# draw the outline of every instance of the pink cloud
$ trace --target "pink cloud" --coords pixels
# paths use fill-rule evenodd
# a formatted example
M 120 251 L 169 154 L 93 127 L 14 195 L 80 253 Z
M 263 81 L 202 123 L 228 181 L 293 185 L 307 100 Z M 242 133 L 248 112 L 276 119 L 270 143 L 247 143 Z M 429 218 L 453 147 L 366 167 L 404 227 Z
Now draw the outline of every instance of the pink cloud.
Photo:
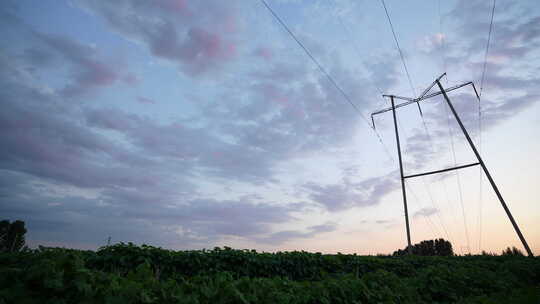
M 192 14 L 191 13 L 188 8 L 187 0 L 165 0 L 161 1 L 156 1 L 155 4 L 159 7 L 167 11 L 171 11 L 175 13 L 179 13 L 185 16 L 189 16 Z
M 179 49 L 176 29 L 172 23 L 165 23 L 159 27 L 154 35 L 150 37 L 150 47 L 153 54 L 157 56 L 162 57 L 169 59 L 176 59 L 179 53 Z
M 179 64 L 182 71 L 191 76 L 198 76 L 210 71 L 215 71 L 234 58 L 237 52 L 237 44 L 236 35 L 239 29 L 238 22 L 238 8 L 235 1 L 212 0 L 204 1 L 172 0 L 161 0 L 159 1 L 143 1 L 143 3 L 128 1 L 123 4 L 113 1 L 96 2 L 88 3 L 89 8 L 104 16 L 111 26 L 121 33 L 132 38 L 138 38 L 145 42 L 153 55 Z M 131 18 L 137 15 L 141 18 Z
M 97 88 L 110 86 L 114 85 L 117 81 L 122 80 L 129 84 L 136 84 L 136 76 L 128 72 L 124 74 L 119 67 L 118 63 L 111 60 L 107 60 L 99 55 L 95 48 L 65 36 L 46 34 L 36 32 L 35 34 L 40 40 L 44 42 L 48 48 L 57 52 L 61 57 L 66 59 L 70 64 L 71 75 L 69 83 L 62 89 L 61 94 L 67 97 L 73 97 L 88 93 Z M 34 49 L 28 53 L 34 56 L 39 55 L 40 49 Z
M 81 65 L 85 67 L 85 69 L 78 78 L 79 85 L 84 86 L 104 86 L 111 85 L 119 78 L 118 74 L 114 71 L 112 67 L 102 63 L 92 60 L 85 60 L 81 61 Z
M 68 97 L 77 96 L 88 92 L 93 88 L 113 85 L 118 80 L 119 76 L 114 70 L 112 66 L 93 60 L 83 59 L 78 63 L 79 67 L 78 73 L 73 83 L 65 87 L 62 91 L 62 95 Z
M 122 78 L 123 82 L 131 86 L 135 86 L 139 84 L 140 82 L 140 80 L 138 76 L 134 74 L 130 73 L 129 73 Z
M 137 116 L 128 114 L 120 115 L 116 112 L 111 109 L 95 109 L 93 110 L 88 110 L 85 114 L 85 119 L 88 125 L 93 127 L 97 127 L 105 129 L 115 130 L 123 132 L 134 129 L 140 122 Z
M 232 15 L 229 15 L 225 17 L 222 22 L 222 28 L 225 32 L 232 33 L 237 31 L 238 29 L 238 24 L 236 16 Z
M 189 57 L 189 56 L 198 57 L 217 58 L 221 58 L 228 57 L 234 49 L 231 49 L 230 45 L 225 44 L 222 39 L 218 34 L 211 33 L 201 28 L 191 28 L 188 33 L 189 38 L 184 45 L 185 54 Z
M 273 57 L 273 53 L 271 49 L 266 47 L 260 47 L 256 49 L 253 54 L 266 60 L 271 60 Z
M 189 30 L 184 41 L 180 42 L 178 39 L 178 34 L 176 29 L 172 23 L 167 23 L 160 27 L 159 32 L 152 37 L 151 48 L 154 55 L 172 60 L 176 60 L 184 64 L 187 68 L 189 73 L 193 75 L 199 75 L 227 60 L 233 57 L 236 53 L 236 46 L 232 43 L 227 41 L 220 35 L 195 26 Z
M 180 55 L 179 59 L 183 62 L 188 69 L 188 72 L 193 75 L 197 75 L 207 71 L 208 70 L 231 59 L 236 53 L 236 47 L 234 43 L 227 41 L 221 36 L 219 34 L 210 32 L 201 28 L 195 27 L 188 30 L 188 36 L 180 48 Z
M 290 101 L 289 97 L 284 94 L 283 90 L 279 89 L 279 88 L 272 84 L 267 83 L 267 84 L 257 86 L 261 94 L 265 99 L 265 100 L 280 104 L 284 106 Z

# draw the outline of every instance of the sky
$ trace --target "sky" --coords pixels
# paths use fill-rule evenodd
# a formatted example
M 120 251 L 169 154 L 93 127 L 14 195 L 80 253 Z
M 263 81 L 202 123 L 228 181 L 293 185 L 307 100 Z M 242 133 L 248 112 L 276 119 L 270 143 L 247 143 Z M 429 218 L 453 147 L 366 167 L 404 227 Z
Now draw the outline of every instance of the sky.
M 313 57 L 314 62 L 260 1 L 181 0 L 55 1 L 5 0 L 0 3 L 0 87 L 0 218 L 27 222 L 27 244 L 96 249 L 110 242 L 132 242 L 179 250 L 225 246 L 270 251 L 297 250 L 367 254 L 390 253 L 406 245 L 405 223 L 394 130 L 391 111 L 374 117 L 376 132 L 371 127 L 370 113 L 390 105 L 381 93 L 415 97 L 444 72 L 443 86 L 448 87 L 472 80 L 481 92 L 480 104 L 470 86 L 448 93 L 535 255 L 540 254 L 540 143 L 537 136 L 540 129 L 540 5 L 535 1 L 497 1 L 488 53 L 485 58 L 492 6 L 492 1 L 385 1 L 410 77 L 409 82 L 381 2 L 341 0 L 266 0 L 270 6 Z M 456 253 L 499 252 L 508 246 L 523 248 L 490 185 L 478 167 L 406 180 L 412 243 L 435 238 L 450 239 Z M 423 118 L 415 105 L 397 109 L 405 175 L 476 162 L 475 156 L 441 96 L 422 101 Z

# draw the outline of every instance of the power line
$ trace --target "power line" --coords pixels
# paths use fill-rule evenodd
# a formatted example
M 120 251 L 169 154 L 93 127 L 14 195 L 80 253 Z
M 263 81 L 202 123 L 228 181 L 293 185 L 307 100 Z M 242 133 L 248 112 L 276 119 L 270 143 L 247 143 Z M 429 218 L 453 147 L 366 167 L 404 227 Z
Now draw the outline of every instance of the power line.
M 494 13 L 496 4 L 496 0 L 493 0 L 492 10 L 491 13 L 491 17 L 488 35 L 488 39 L 486 44 L 486 48 L 484 56 L 484 61 L 483 68 L 480 85 L 480 90 L 479 95 L 481 98 L 483 89 L 485 75 L 487 67 L 487 58 L 489 50 L 490 43 L 492 30 L 493 25 Z
M 443 69 L 446 74 L 447 70 L 446 53 L 447 53 L 446 46 L 445 37 L 442 24 L 441 4 L 441 0 L 438 0 L 438 5 L 439 25 L 439 30 L 441 37 L 441 45 L 442 53 Z M 449 81 L 448 77 L 448 74 L 447 73 L 445 78 L 447 85 Z
M 478 250 L 481 251 L 482 245 L 481 246 L 482 240 L 482 206 L 483 202 L 482 185 L 482 181 L 483 177 L 482 172 L 483 171 L 479 170 L 479 208 L 477 217 L 478 235 Z
M 447 51 L 446 48 L 445 35 L 444 37 L 442 22 L 441 5 L 441 1 L 439 0 L 438 1 L 439 28 L 441 38 L 442 59 L 444 72 L 446 72 L 447 67 L 446 56 Z M 464 224 L 467 241 L 467 247 L 470 253 L 469 237 L 468 228 L 464 206 L 463 201 L 463 196 L 459 172 L 456 171 L 457 185 L 458 185 L 459 195 L 460 204 L 462 209 L 462 213 L 464 220 Z M 448 118 L 448 111 L 445 105 L 445 111 L 446 111 L 448 126 L 448 131 L 451 138 L 452 156 L 453 154 L 454 165 L 456 165 L 456 158 L 454 145 L 453 138 L 453 134 Z M 446 189 L 446 185 L 443 180 L 442 180 L 447 200 L 450 203 L 447 190 Z M 454 220 L 457 225 L 457 221 L 455 217 L 455 210 L 453 213 Z M 446 75 L 446 83 L 450 82 L 449 81 L 448 75 Z M 482 178 L 481 172 L 482 168 L 479 168 L 480 172 L 480 178 Z M 478 205 L 481 206 L 481 203 Z M 480 196 L 481 198 L 481 191 Z
M 494 15 L 496 3 L 496 0 L 494 0 L 492 7 L 488 36 L 484 58 L 483 70 L 482 72 L 480 89 L 479 96 L 480 97 L 482 96 L 483 88 L 487 66 L 487 58 L 489 50 L 490 43 L 493 26 Z M 483 202 L 482 187 L 482 182 L 483 178 L 481 170 L 479 173 L 479 202 L 478 221 L 479 245 L 479 252 L 481 250 L 482 234 L 482 206 Z M 479 98 L 478 107 L 478 130 L 479 148 L 481 154 L 482 152 L 482 119 L 481 98 Z
M 441 45 L 442 53 L 443 69 L 446 74 L 446 59 L 445 50 L 444 37 L 442 29 L 442 23 L 441 6 L 441 2 L 442 1 L 438 0 L 438 5 L 439 25 L 439 30 L 441 37 Z
M 431 191 L 425 180 L 425 176 L 422 176 L 422 180 L 425 186 L 432 205 L 437 209 L 440 211 L 442 211 L 434 199 Z M 454 238 L 451 238 L 449 233 L 447 229 L 443 219 L 440 214 L 440 212 L 437 212 L 437 217 L 438 217 L 441 224 L 446 235 L 449 240 L 451 240 Z
M 411 77 L 409 72 L 400 46 L 390 17 L 386 6 L 384 0 L 381 0 L 381 2 L 385 11 L 393 36 L 397 48 L 405 71 L 412 91 L 415 97 L 417 96 Z M 433 152 L 435 151 L 433 142 L 431 138 L 430 134 L 427 128 L 427 125 L 422 113 L 421 112 L 421 117 L 424 130 L 426 134 Z M 424 184 L 431 200 L 432 205 L 436 205 L 432 196 L 430 188 L 428 184 L 424 180 Z M 448 238 L 448 233 L 446 229 L 441 219 L 441 222 Z
M 376 129 L 372 127 L 368 120 L 362 113 L 358 107 L 354 104 L 350 98 L 318 61 L 312 54 L 309 50 L 296 36 L 290 29 L 286 24 L 275 12 L 268 4 L 265 0 L 261 0 L 261 1 L 267 9 L 273 16 L 283 27 L 304 51 L 308 56 L 316 65 L 321 72 L 326 76 L 329 81 L 341 94 L 348 103 L 358 112 L 360 116 L 365 122 L 373 131 L 376 135 L 379 141 L 389 158 L 393 161 L 393 159 L 391 155 L 384 144 L 380 135 Z
M 448 85 L 449 80 L 447 71 L 447 67 L 446 54 L 447 54 L 445 37 L 443 29 L 443 24 L 441 10 L 441 0 L 438 0 L 438 4 L 439 28 L 440 42 L 441 46 L 442 56 L 443 71 L 445 74 L 445 80 Z M 452 206 L 450 202 L 445 180 L 443 179 L 439 179 L 439 184 L 442 185 L 446 199 L 449 205 Z M 422 115 L 423 124 L 425 131 L 428 136 L 433 153 L 435 153 L 434 145 L 433 145 L 430 134 L 429 134 L 425 120 Z M 455 216 L 455 212 L 452 212 L 453 217 L 456 224 L 457 222 Z M 441 168 L 440 163 L 436 158 L 437 165 Z
M 447 54 L 445 37 L 443 29 L 443 24 L 441 10 L 441 0 L 438 0 L 438 5 L 439 27 L 439 31 L 441 40 L 442 60 L 444 73 L 446 73 L 445 80 L 448 85 L 449 79 L 447 69 L 446 54 Z M 444 193 L 449 206 L 453 206 L 450 202 L 445 180 L 441 179 L 439 180 L 443 187 Z M 457 223 L 456 217 L 455 216 L 455 212 L 452 212 L 453 218 L 454 218 L 454 222 Z M 437 162 L 440 167 L 438 160 Z
M 363 57 L 362 56 L 360 49 L 357 42 L 354 38 L 350 29 L 345 23 L 339 14 L 336 15 L 336 16 L 339 22 L 339 23 L 348 37 L 356 53 L 359 57 Z M 385 102 L 385 100 L 383 96 L 383 92 L 380 88 L 375 82 L 371 80 L 370 82 L 377 90 L 379 92 L 383 102 Z M 337 0 L 333 0 L 334 6 L 334 10 L 336 10 L 338 5 Z
M 344 30 L 344 32 L 348 35 L 349 39 L 352 43 L 355 51 L 359 57 L 362 57 L 359 46 L 358 45 L 353 37 L 352 33 L 349 27 L 345 23 L 338 13 L 337 17 L 340 24 Z M 373 126 L 372 128 L 375 133 L 379 141 L 392 163 L 395 163 L 395 161 L 388 150 L 387 146 L 383 142 L 382 138 Z M 380 94 L 381 100 L 381 104 L 385 104 L 385 99 L 382 95 L 384 94 L 380 88 L 374 81 L 370 79 L 370 83 L 375 87 Z M 338 1 L 334 0 L 334 9 L 337 9 L 337 2 Z
M 384 0 L 381 0 L 381 2 L 385 11 L 393 36 L 397 48 L 405 71 L 408 79 L 409 84 L 413 93 L 415 97 L 418 96 L 415 89 L 409 72 L 400 46 L 390 17 L 386 6 Z M 430 143 L 432 151 L 435 151 L 433 142 L 427 128 L 427 125 L 422 113 L 421 112 L 421 117 L 424 130 Z M 429 185 L 424 182 L 424 186 L 430 195 L 431 201 L 435 206 Z M 443 224 L 443 228 L 447 231 L 444 227 Z M 448 232 L 447 235 L 448 238 Z
M 435 239 L 440 233 L 438 227 L 433 222 L 430 218 L 430 215 L 426 215 L 425 213 L 421 215 L 427 220 L 429 220 L 429 224 L 430 222 L 432 224 L 428 226 L 433 234 L 435 235 Z M 408 181 L 406 181 L 405 184 L 405 186 L 416 200 L 421 205 L 420 207 L 426 208 L 413 189 L 412 184 L 408 183 Z M 437 232 L 434 231 L 437 230 Z
M 304 51 L 317 66 L 320 71 L 326 76 L 331 83 L 342 95 L 349 104 L 357 111 L 369 126 L 369 121 L 365 118 L 359 109 L 352 101 L 349 97 L 330 75 L 322 66 L 318 61 L 307 48 L 296 36 L 282 20 L 272 9 L 265 0 L 260 0 L 270 12 L 276 19 L 285 29 L 290 35 Z
M 429 186 L 426 182 L 425 177 L 422 177 L 423 185 L 427 192 L 430 199 L 431 205 L 436 209 L 440 211 L 438 212 L 437 213 L 437 217 L 444 232 L 445 232 L 447 239 L 453 242 L 454 242 L 453 238 L 449 233 L 444 221 L 440 214 L 441 210 L 436 202 L 433 198 L 431 190 Z M 400 120 L 396 117 L 398 127 L 401 129 L 404 136 L 406 138 L 408 137 L 405 128 L 401 125 Z M 412 184 L 409 184 L 409 188 L 413 194 L 417 201 L 419 201 L 418 197 L 412 190 Z M 406 153 L 409 149 L 406 144 L 404 149 Z
M 412 91 L 415 97 L 417 96 L 411 77 L 409 72 L 400 46 L 390 17 L 386 6 L 384 0 L 381 0 L 381 2 L 385 11 L 393 36 L 397 48 L 405 71 Z M 432 149 L 434 152 L 433 142 L 429 133 L 427 127 L 425 120 L 422 114 L 421 115 L 422 123 Z M 435 204 L 428 184 L 424 183 L 424 185 L 430 196 L 432 204 L 436 205 Z M 446 227 L 445 230 L 446 232 Z M 448 237 L 448 232 L 447 235 Z
M 396 44 L 405 71 L 414 96 L 417 96 L 416 91 L 415 89 L 408 70 L 403 54 L 398 41 L 397 36 L 394 30 L 393 24 L 392 23 L 384 0 L 380 0 L 384 8 L 387 18 L 388 21 Z
M 465 235 L 466 233 L 467 247 L 470 255 L 470 244 L 468 228 L 466 217 L 466 214 L 463 201 L 462 187 L 461 186 L 460 176 L 459 172 L 456 170 L 454 171 L 456 175 L 459 192 L 458 191 L 461 206 L 464 223 Z M 447 106 L 444 106 L 447 118 L 447 123 L 450 137 L 451 141 L 451 145 L 454 163 L 454 167 L 455 166 L 457 165 L 455 149 L 454 147 L 453 132 L 450 125 L 450 120 L 448 111 Z
M 423 127 L 428 139 L 432 153 L 435 154 L 436 150 L 434 146 L 433 141 L 427 127 L 427 125 L 423 115 L 421 115 L 422 123 L 423 123 Z M 425 186 L 431 200 L 432 205 L 436 206 L 437 209 L 439 209 L 435 199 L 433 199 L 429 185 L 426 184 L 425 177 L 422 177 Z M 445 188 L 445 194 L 448 202 L 448 194 L 446 191 L 446 185 L 444 182 L 444 180 L 440 179 L 438 183 L 442 183 L 444 188 Z M 435 158 L 435 162 L 437 163 L 438 167 L 442 167 L 439 162 L 437 158 Z M 443 227 L 447 235 L 448 237 L 448 233 L 447 228 Z M 444 222 L 443 221 L 439 214 L 437 214 L 442 222 Z

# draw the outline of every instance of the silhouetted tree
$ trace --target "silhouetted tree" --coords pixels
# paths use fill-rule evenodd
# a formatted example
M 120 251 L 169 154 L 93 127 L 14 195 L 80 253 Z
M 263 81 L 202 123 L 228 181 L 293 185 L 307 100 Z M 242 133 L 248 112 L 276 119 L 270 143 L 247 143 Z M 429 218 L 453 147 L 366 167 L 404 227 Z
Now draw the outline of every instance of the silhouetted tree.
M 502 251 L 502 255 L 505 256 L 524 256 L 524 254 L 522 251 L 515 247 L 509 248 L 511 247 L 507 247 L 506 249 Z
M 7 220 L 2 220 L 0 223 L 0 252 L 16 252 L 21 250 L 25 248 L 25 233 L 27 232 L 24 221 L 17 220 L 11 223 Z
M 429 256 L 453 256 L 453 250 L 452 246 L 450 242 L 441 238 L 434 240 L 425 240 L 412 246 L 412 252 L 414 255 Z M 399 249 L 392 254 L 395 256 L 400 256 L 408 254 L 407 248 L 403 249 L 403 250 Z

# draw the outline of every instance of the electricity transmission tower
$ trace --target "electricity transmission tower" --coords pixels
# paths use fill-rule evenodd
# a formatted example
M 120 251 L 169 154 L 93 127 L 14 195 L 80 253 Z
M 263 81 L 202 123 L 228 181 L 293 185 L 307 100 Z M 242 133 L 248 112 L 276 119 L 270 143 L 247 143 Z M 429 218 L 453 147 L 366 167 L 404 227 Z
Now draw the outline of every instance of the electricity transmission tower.
M 468 82 L 450 87 L 445 90 L 439 81 L 447 74 L 445 73 L 440 76 L 416 98 L 411 98 L 393 95 L 383 95 L 391 100 L 391 107 L 374 112 L 371 115 L 373 126 L 375 129 L 374 116 L 385 112 L 392 111 L 397 147 L 400 171 L 406 228 L 409 255 L 412 254 L 412 249 L 409 224 L 407 204 L 407 199 L 405 185 L 405 179 L 434 174 L 480 165 L 483 170 L 516 232 L 529 256 L 534 256 L 523 235 L 505 202 L 499 190 L 474 144 L 452 104 L 446 92 L 452 91 L 470 85 L 472 86 L 479 101 L 479 96 L 473 82 Z M 401 149 L 396 114 L 396 109 L 402 107 L 416 103 L 421 115 L 423 115 L 420 105 L 420 101 L 428 99 L 437 96 L 442 94 L 454 117 L 458 123 L 469 144 L 477 159 L 478 162 L 438 170 L 409 175 L 404 174 Z M 436 84 L 440 91 L 432 93 L 428 93 Z M 406 101 L 396 105 L 393 99 L 399 99 Z

